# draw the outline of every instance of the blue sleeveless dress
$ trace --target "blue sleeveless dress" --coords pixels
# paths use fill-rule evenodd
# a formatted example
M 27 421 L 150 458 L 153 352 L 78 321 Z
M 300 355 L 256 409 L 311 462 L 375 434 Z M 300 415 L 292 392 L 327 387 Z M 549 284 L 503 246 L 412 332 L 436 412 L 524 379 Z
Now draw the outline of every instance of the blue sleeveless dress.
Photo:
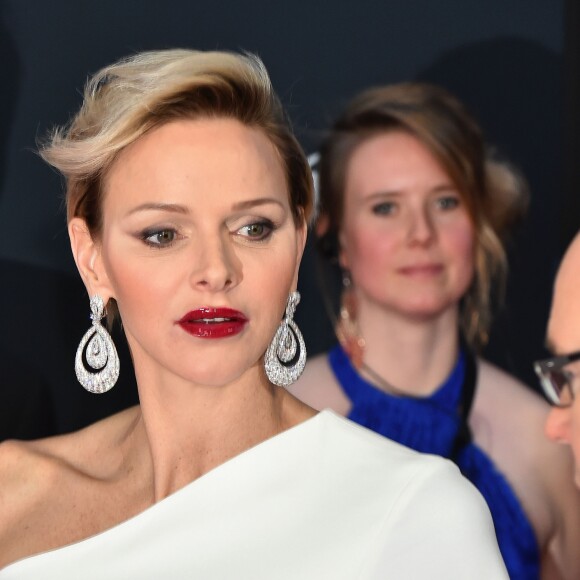
M 462 352 L 454 369 L 444 384 L 430 396 L 424 398 L 400 397 L 387 394 L 365 381 L 357 372 L 341 347 L 337 345 L 328 355 L 330 365 L 343 390 L 353 404 L 348 418 L 390 439 L 421 452 L 451 457 L 458 434 L 465 424 L 457 411 L 460 402 L 466 371 L 466 354 Z M 499 546 L 511 580 L 534 580 L 540 577 L 540 555 L 534 532 L 516 496 L 507 481 L 484 452 L 469 441 L 455 455 L 453 459 L 464 475 L 476 486 L 487 502 L 494 522 Z

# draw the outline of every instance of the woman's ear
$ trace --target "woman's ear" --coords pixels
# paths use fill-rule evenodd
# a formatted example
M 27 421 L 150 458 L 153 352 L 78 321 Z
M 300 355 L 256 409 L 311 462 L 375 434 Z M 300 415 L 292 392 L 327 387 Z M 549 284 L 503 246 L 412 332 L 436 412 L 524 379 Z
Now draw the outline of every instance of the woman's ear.
M 93 240 L 85 221 L 81 218 L 75 217 L 69 222 L 68 229 L 72 252 L 76 265 L 90 297 L 98 293 L 106 304 L 111 297 L 114 297 L 108 276 L 104 267 L 101 255 L 101 246 Z

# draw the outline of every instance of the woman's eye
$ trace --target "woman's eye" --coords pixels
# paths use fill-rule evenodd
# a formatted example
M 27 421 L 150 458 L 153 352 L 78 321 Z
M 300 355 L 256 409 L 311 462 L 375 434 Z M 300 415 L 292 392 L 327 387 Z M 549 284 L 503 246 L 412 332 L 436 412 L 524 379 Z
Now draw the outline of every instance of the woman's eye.
M 151 231 L 147 231 L 142 234 L 142 238 L 145 243 L 151 246 L 156 247 L 166 247 L 172 244 L 176 240 L 177 236 L 177 232 L 172 229 L 160 229 L 162 230 Z
M 391 202 L 382 202 L 377 204 L 372 207 L 372 212 L 376 215 L 391 215 L 395 212 L 396 207 L 395 203 Z
M 446 210 L 454 209 L 459 206 L 459 198 L 452 196 L 448 196 L 437 199 L 436 203 L 439 209 Z
M 259 241 L 267 239 L 273 231 L 273 224 L 270 222 L 258 222 L 249 224 L 239 229 L 237 233 L 250 239 Z

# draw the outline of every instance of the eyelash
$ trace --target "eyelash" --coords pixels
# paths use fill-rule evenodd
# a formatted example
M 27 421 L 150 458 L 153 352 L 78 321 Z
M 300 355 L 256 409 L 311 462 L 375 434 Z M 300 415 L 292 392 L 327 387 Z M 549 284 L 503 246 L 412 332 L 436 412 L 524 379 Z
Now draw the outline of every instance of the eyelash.
M 263 227 L 266 231 L 260 235 L 255 237 L 254 236 L 239 234 L 247 238 L 252 241 L 263 242 L 269 239 L 272 234 L 277 228 L 273 222 L 269 220 L 264 219 L 246 225 L 237 230 L 237 233 L 241 232 L 255 226 L 259 226 Z
M 163 249 L 171 247 L 180 237 L 176 229 L 171 227 L 163 227 L 144 230 L 139 234 L 139 238 L 149 247 L 157 249 Z M 272 221 L 265 219 L 259 221 L 253 222 L 239 228 L 236 233 L 254 242 L 263 242 L 268 240 L 277 227 Z M 243 234 L 240 232 L 256 226 L 261 227 L 266 231 L 257 236 L 252 236 L 248 234 Z M 154 237 L 169 233 L 173 238 L 166 242 L 155 243 L 149 239 Z
M 144 230 L 139 236 L 142 241 L 148 246 L 152 248 L 161 249 L 171 247 L 179 237 L 177 230 L 174 228 L 155 228 L 153 229 Z M 154 243 L 148 239 L 165 233 L 170 233 L 174 236 L 169 242 L 165 243 Z
M 391 215 L 395 209 L 395 204 L 392 202 L 382 202 L 377 204 L 372 207 L 372 212 L 376 215 L 384 216 Z M 387 209 L 387 211 L 383 210 Z
M 457 208 L 459 206 L 460 202 L 459 198 L 452 196 L 447 196 L 437 199 L 437 205 L 443 210 L 449 210 Z M 445 206 L 451 201 L 451 206 Z
M 454 196 L 446 196 L 437 199 L 436 204 L 438 208 L 444 211 L 448 211 L 457 208 L 460 204 L 460 199 Z M 391 216 L 396 209 L 396 204 L 393 202 L 389 202 L 385 201 L 377 204 L 372 207 L 372 211 L 375 215 L 384 216 Z

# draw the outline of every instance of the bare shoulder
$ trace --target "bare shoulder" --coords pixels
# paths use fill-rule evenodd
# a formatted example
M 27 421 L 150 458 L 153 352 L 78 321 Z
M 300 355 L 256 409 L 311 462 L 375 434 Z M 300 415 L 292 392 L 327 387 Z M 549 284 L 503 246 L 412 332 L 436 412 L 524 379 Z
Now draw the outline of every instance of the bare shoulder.
M 559 447 L 548 440 L 544 434 L 544 426 L 550 406 L 535 392 L 520 381 L 487 361 L 480 360 L 477 392 L 474 404 L 472 425 L 476 441 L 494 458 L 508 461 L 527 470 L 535 466 L 540 473 L 548 465 L 561 462 L 564 455 Z
M 8 523 L 5 516 L 13 512 L 20 502 L 19 498 L 23 500 L 30 499 L 35 495 L 35 491 L 45 483 L 40 476 L 44 469 L 42 454 L 38 452 L 34 442 L 26 442 L 9 440 L 0 444 L 0 504 L 3 516 L 0 522 L 0 533 Z
M 486 361 L 480 361 L 478 387 L 472 417 L 472 425 L 475 442 L 487 453 L 512 486 L 533 526 L 545 559 L 551 559 L 555 567 L 561 570 L 568 570 L 561 577 L 580 577 L 580 560 L 573 546 L 580 542 L 580 494 L 573 484 L 572 471 L 572 459 L 568 448 L 556 444 L 548 440 L 544 433 L 544 426 L 550 407 L 539 395 L 514 377 Z
M 292 385 L 289 390 L 295 396 L 316 410 L 321 410 L 329 408 L 340 414 L 347 415 L 351 405 L 349 400 L 344 393 L 336 379 L 328 362 L 327 354 L 324 353 L 308 359 L 304 372 L 297 382 Z
M 3 515 L 0 519 L 0 567 L 26 554 L 27 550 L 22 550 L 27 541 L 22 539 L 29 537 L 29 531 L 37 514 L 41 514 L 50 500 L 51 496 L 58 490 L 65 472 L 64 463 L 62 459 L 48 451 L 52 446 L 58 448 L 58 444 L 46 441 L 36 442 L 7 441 L 0 444 L 0 511 Z
M 494 397 L 500 397 L 501 399 L 517 401 L 524 404 L 537 412 L 544 412 L 547 408 L 547 403 L 533 390 L 512 375 L 488 361 L 480 358 L 479 362 L 480 384 L 485 388 L 487 392 L 492 393 Z
M 479 373 L 475 412 L 485 417 L 487 421 L 492 422 L 496 428 L 513 430 L 516 428 L 524 436 L 544 441 L 543 427 L 549 408 L 548 404 L 533 390 L 511 375 L 487 361 L 479 360 Z
M 66 473 L 70 471 L 98 476 L 99 466 L 95 464 L 96 459 L 106 470 L 101 452 L 106 446 L 109 450 L 135 420 L 139 413 L 138 407 L 132 407 L 88 426 L 78 431 L 67 434 L 27 442 L 15 441 L 6 442 L 8 448 L 7 455 L 11 454 L 11 448 L 17 449 L 28 455 L 31 466 L 36 469 L 51 468 L 57 473 Z
M 36 502 L 51 486 L 64 463 L 58 452 L 59 446 L 59 437 L 35 441 L 17 441 L 9 440 L 0 444 L 0 501 L 2 505 L 3 518 L 0 522 L 0 532 L 9 523 L 4 516 L 13 514 L 18 516 L 29 507 L 33 508 Z
M 6 441 L 0 444 L 0 545 L 0 567 L 19 558 L 60 544 L 53 540 L 57 530 L 56 521 L 61 520 L 66 526 L 66 518 L 80 497 L 83 489 L 90 490 L 90 483 L 99 477 L 92 460 L 120 424 L 129 418 L 126 414 L 123 418 L 115 416 L 74 433 L 33 441 Z

